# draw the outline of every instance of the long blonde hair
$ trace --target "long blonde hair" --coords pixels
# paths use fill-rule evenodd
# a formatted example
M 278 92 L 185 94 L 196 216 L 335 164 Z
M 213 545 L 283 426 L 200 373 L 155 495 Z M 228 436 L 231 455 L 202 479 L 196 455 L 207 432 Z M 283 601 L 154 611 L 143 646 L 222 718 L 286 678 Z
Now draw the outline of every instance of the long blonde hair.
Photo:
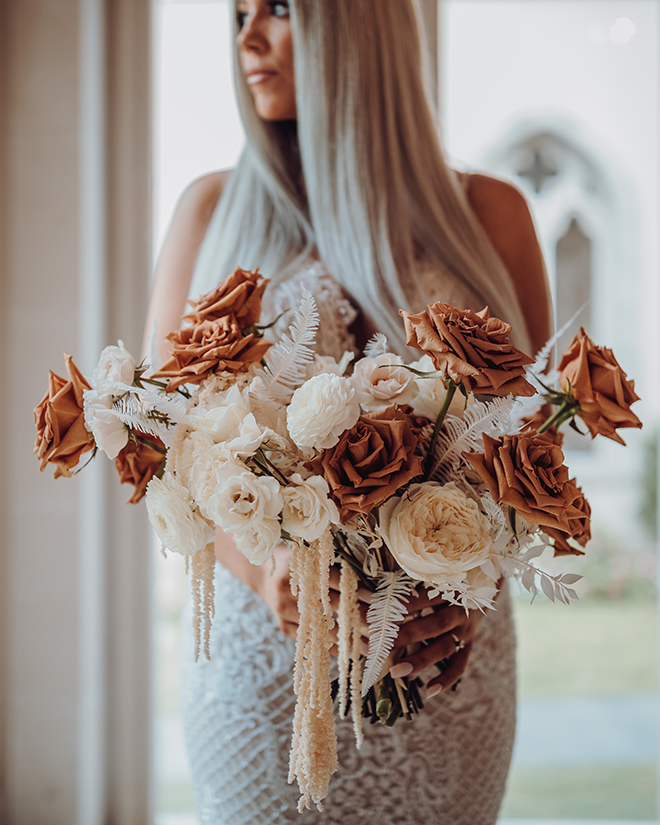
M 426 267 L 437 263 L 439 274 L 448 271 L 496 315 L 513 324 L 519 346 L 528 340 L 526 327 L 511 279 L 469 206 L 455 173 L 447 167 L 440 145 L 437 126 L 427 90 L 416 0 L 291 0 L 298 122 L 266 122 L 258 117 L 236 55 L 236 85 L 248 142 L 220 200 L 203 255 L 219 279 L 238 266 L 259 269 L 277 282 L 317 255 L 397 350 L 403 350 L 404 340 L 399 308 L 420 311 L 428 301 L 415 271 L 423 257 Z

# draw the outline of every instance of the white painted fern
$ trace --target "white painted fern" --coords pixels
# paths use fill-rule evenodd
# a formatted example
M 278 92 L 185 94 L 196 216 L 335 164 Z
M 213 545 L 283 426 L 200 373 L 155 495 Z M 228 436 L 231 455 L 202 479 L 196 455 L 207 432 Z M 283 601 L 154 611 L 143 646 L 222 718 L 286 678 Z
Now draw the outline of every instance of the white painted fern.
M 432 480 L 447 482 L 458 472 L 463 460 L 462 455 L 463 451 L 474 452 L 483 452 L 483 444 L 482 435 L 485 433 L 495 438 L 510 431 L 510 423 L 511 413 L 515 403 L 511 397 L 499 397 L 485 403 L 477 402 L 467 408 L 462 418 L 448 415 L 436 442 L 434 469 L 431 475 Z
M 264 397 L 285 404 L 289 402 L 294 391 L 305 382 L 307 369 L 314 357 L 313 347 L 319 322 L 319 316 L 314 298 L 307 290 L 303 288 L 301 301 L 288 332 L 265 355 L 266 370 L 257 370 L 257 375 L 262 379 Z
M 114 402 L 111 411 L 120 421 L 135 430 L 160 439 L 167 443 L 171 432 L 166 425 L 148 417 L 148 415 L 145 411 L 133 397 L 129 396 L 123 396 Z
M 385 662 L 391 651 L 399 631 L 400 624 L 407 614 L 407 601 L 413 590 L 415 583 L 404 571 L 382 572 L 367 617 L 369 632 L 369 649 L 364 669 L 361 695 L 365 696 L 369 689 L 378 679 Z
M 364 355 L 367 357 L 375 358 L 382 354 L 385 354 L 389 352 L 389 346 L 387 337 L 382 333 L 379 332 L 374 334 L 372 338 L 367 343 L 364 349 Z

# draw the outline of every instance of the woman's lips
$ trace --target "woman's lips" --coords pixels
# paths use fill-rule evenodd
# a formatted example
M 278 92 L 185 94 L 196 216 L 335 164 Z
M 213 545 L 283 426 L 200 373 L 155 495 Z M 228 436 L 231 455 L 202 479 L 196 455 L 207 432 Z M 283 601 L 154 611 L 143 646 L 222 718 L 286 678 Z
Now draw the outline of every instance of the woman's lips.
M 246 77 L 246 81 L 248 85 L 255 85 L 266 81 L 272 78 L 276 75 L 276 72 L 265 70 L 250 72 Z

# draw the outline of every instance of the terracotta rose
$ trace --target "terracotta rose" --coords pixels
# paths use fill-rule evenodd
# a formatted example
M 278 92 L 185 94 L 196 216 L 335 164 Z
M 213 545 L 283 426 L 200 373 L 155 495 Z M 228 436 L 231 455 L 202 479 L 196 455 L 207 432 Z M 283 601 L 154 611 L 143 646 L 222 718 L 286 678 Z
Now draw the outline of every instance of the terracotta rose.
M 34 411 L 37 434 L 34 450 L 39 459 L 41 472 L 49 463 L 55 465 L 55 479 L 61 476 L 70 477 L 82 454 L 92 450 L 94 443 L 91 434 L 85 429 L 83 409 L 83 391 L 91 388 L 73 362 L 72 358 L 65 354 L 65 358 L 68 380 L 50 371 L 47 393 Z
M 531 396 L 537 391 L 525 378 L 525 365 L 533 363 L 533 359 L 509 343 L 510 325 L 494 317 L 490 317 L 488 306 L 478 313 L 467 310 L 459 310 L 445 303 L 438 302 L 428 306 L 426 311 L 414 315 L 401 309 L 407 336 L 407 345 L 419 349 L 431 357 L 436 368 L 469 391 L 477 394 Z
M 626 444 L 616 431 L 620 428 L 642 428 L 642 423 L 629 406 L 639 399 L 634 390 L 634 382 L 629 380 L 610 349 L 596 346 L 582 327 L 559 362 L 560 383 L 563 390 L 573 396 L 580 406 L 577 413 L 590 430 L 592 437 L 601 434 L 620 443 Z
M 541 426 L 549 419 L 553 412 L 553 408 L 548 404 L 544 404 L 542 408 L 533 415 L 523 420 L 522 433 L 536 433 Z M 553 426 L 545 430 L 545 434 L 551 437 L 556 445 L 560 447 L 563 446 L 564 434 Z
M 485 452 L 463 454 L 486 484 L 494 500 L 510 506 L 532 525 L 539 525 L 554 536 L 558 533 L 563 536 L 565 546 L 570 548 L 566 540 L 573 536 L 583 547 L 590 537 L 588 506 L 581 491 L 569 476 L 562 451 L 549 434 L 523 433 L 515 435 L 506 435 L 496 440 L 484 434 L 483 439 Z
M 126 503 L 136 504 L 144 497 L 148 484 L 164 465 L 165 459 L 165 446 L 161 440 L 151 436 L 147 437 L 140 435 L 137 441 L 130 439 L 127 444 L 120 452 L 115 459 L 115 466 L 120 478 L 120 483 L 130 483 L 136 488 Z
M 355 425 L 341 436 L 339 442 L 311 462 L 313 470 L 326 479 L 332 496 L 338 506 L 342 523 L 346 523 L 354 515 L 368 513 L 395 493 L 397 489 L 422 472 L 423 459 L 415 453 L 417 442 L 409 417 L 395 406 L 382 411 L 360 417 Z
M 591 538 L 590 520 L 591 516 L 591 506 L 580 490 L 580 497 L 574 500 L 573 506 L 582 511 L 582 516 L 578 518 L 573 518 L 569 521 L 571 532 L 566 533 L 551 527 L 545 527 L 544 531 L 553 541 L 556 556 L 567 555 L 584 555 L 584 552 L 568 542 L 569 537 L 583 548 Z
M 269 281 L 261 277 L 256 269 L 253 273 L 239 268 L 220 283 L 217 288 L 196 300 L 190 302 L 191 311 L 183 319 L 195 325 L 207 320 L 213 320 L 232 314 L 242 329 L 257 323 L 260 317 L 262 295 Z
M 207 321 L 170 333 L 167 337 L 173 344 L 172 356 L 152 377 L 169 378 L 167 392 L 172 392 L 185 383 L 198 384 L 213 373 L 221 371 L 236 372 L 245 371 L 252 363 L 260 361 L 272 343 L 251 334 L 244 336 L 234 315 L 227 315 L 211 321 Z

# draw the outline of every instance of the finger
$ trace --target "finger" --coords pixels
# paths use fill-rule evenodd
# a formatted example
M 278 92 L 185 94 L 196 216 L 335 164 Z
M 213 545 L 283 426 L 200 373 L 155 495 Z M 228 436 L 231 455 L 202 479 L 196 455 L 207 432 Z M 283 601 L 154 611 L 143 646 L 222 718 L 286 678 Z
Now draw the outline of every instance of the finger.
M 456 652 L 456 643 L 449 634 L 445 634 L 413 654 L 407 656 L 398 661 L 390 671 L 390 675 L 394 677 L 416 677 L 421 671 L 450 657 Z
M 296 639 L 297 635 L 298 624 L 292 622 L 281 620 L 279 624 L 280 628 L 284 635 L 294 640 Z
M 452 687 L 462 676 L 466 669 L 470 653 L 473 645 L 469 642 L 464 648 L 458 651 L 450 657 L 446 668 L 443 673 L 429 681 L 426 686 L 426 695 L 430 698 L 440 692 L 444 692 Z
M 437 607 L 444 604 L 448 607 L 450 606 L 441 595 L 434 597 L 436 598 L 429 599 L 427 590 L 423 588 L 409 598 L 407 607 L 409 613 L 416 613 L 428 607 Z
M 433 639 L 453 630 L 464 621 L 464 610 L 451 606 L 436 611 L 430 616 L 414 619 L 402 625 L 395 643 L 396 647 L 400 647 L 417 642 Z
M 340 578 L 341 572 L 338 567 L 332 566 L 330 569 L 329 581 L 330 589 L 332 590 L 339 591 L 340 587 Z

